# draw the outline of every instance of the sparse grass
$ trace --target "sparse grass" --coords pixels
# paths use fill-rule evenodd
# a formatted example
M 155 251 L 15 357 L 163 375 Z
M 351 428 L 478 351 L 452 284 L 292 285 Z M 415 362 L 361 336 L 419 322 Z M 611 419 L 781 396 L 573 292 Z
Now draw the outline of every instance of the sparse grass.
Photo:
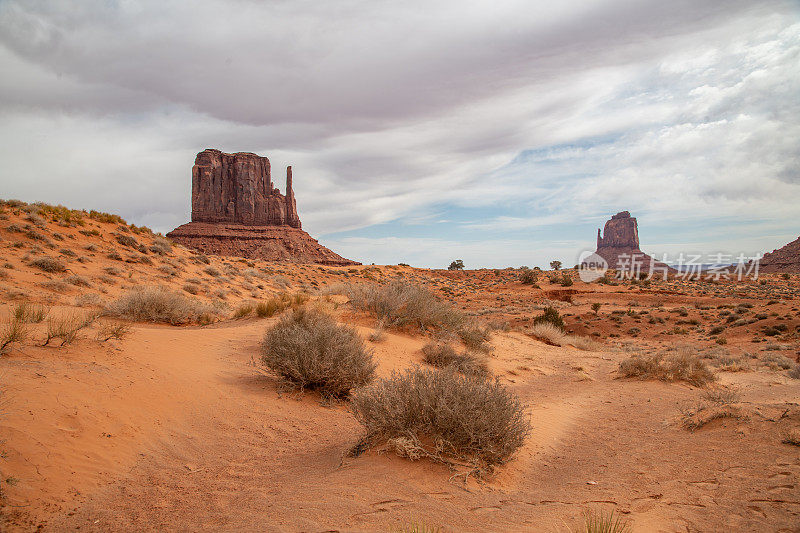
M 16 304 L 12 312 L 13 318 L 22 322 L 31 323 L 41 323 L 47 315 L 49 311 L 46 307 L 37 304 L 33 304 L 26 302 L 21 302 Z
M 488 377 L 490 374 L 486 358 L 469 352 L 458 353 L 451 345 L 444 343 L 427 343 L 422 349 L 424 361 L 432 366 L 442 369 L 446 368 L 465 375 Z
M 3 323 L 0 327 L 0 354 L 4 352 L 8 346 L 14 343 L 20 343 L 25 341 L 28 336 L 28 330 L 24 321 L 13 315 L 8 321 Z
M 582 533 L 630 533 L 632 529 L 629 521 L 612 511 L 607 514 L 601 511 L 597 512 L 591 510 L 586 512 L 585 517 L 584 527 L 578 531 Z
M 73 274 L 64 278 L 64 281 L 72 285 L 80 287 L 91 287 L 91 283 L 88 280 L 81 276 Z
M 794 365 L 792 360 L 782 354 L 771 352 L 764 354 L 760 357 L 760 361 L 771 369 L 774 370 L 786 370 L 791 369 Z
M 426 525 L 424 521 L 418 521 L 413 520 L 409 523 L 404 523 L 400 528 L 396 529 L 397 533 L 442 533 L 442 529 L 438 527 Z
M 262 347 L 262 361 L 268 368 L 279 376 L 290 388 L 318 390 L 325 397 L 346 397 L 352 389 L 365 385 L 373 379 L 376 366 L 371 355 L 354 329 L 337 323 L 335 319 L 319 310 L 301 307 L 282 317 L 278 323 L 267 332 Z
M 31 259 L 30 265 L 38 268 L 46 272 L 53 273 L 58 273 L 66 271 L 66 265 L 61 261 L 55 258 L 48 256 L 42 256 Z
M 137 321 L 163 322 L 175 325 L 196 322 L 207 323 L 213 320 L 218 313 L 213 307 L 200 301 L 170 290 L 162 286 L 146 286 L 133 289 L 109 304 L 105 309 L 108 314 Z
M 81 314 L 73 312 L 60 316 L 50 316 L 47 321 L 47 329 L 46 338 L 42 346 L 48 346 L 53 339 L 61 339 L 60 346 L 65 346 L 70 344 L 77 339 L 80 331 L 88 327 L 100 316 L 96 313 Z
M 354 450 L 385 442 L 398 453 L 412 459 L 427 457 L 442 462 L 468 461 L 473 470 L 479 471 L 508 461 L 523 443 L 530 430 L 530 424 L 520 400 L 498 381 L 463 375 L 450 371 L 414 367 L 357 391 L 350 406 L 356 418 L 366 428 L 366 435 Z
M 664 381 L 685 381 L 696 386 L 701 386 L 714 381 L 716 377 L 712 369 L 697 355 L 685 349 L 669 353 L 661 352 L 650 355 L 644 355 L 636 354 L 620 362 L 619 369 L 622 376 L 627 377 L 636 377 L 640 379 L 654 379 Z
M 491 351 L 492 347 L 488 343 L 491 337 L 491 330 L 488 326 L 472 321 L 466 321 L 456 332 L 463 344 L 469 349 L 485 352 Z

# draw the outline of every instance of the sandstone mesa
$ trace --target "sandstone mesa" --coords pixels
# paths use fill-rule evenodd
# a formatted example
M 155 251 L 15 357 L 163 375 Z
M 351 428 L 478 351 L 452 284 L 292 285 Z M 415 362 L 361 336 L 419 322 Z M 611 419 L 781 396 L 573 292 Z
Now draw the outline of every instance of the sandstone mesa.
M 254 259 L 344 266 L 361 264 L 342 257 L 320 244 L 302 229 L 292 185 L 292 168 L 287 166 L 286 195 L 281 194 L 272 182 L 269 158 L 246 152 L 230 154 L 214 149 L 206 149 L 197 155 L 192 171 L 192 209 L 191 222 L 180 226 L 166 235 L 174 241 L 207 254 L 244 257 Z

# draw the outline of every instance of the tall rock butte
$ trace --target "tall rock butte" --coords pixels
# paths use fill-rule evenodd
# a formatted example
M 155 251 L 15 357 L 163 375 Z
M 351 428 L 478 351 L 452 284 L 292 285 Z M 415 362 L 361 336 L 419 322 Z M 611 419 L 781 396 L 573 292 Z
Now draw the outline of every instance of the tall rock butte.
M 657 261 L 650 256 L 641 251 L 638 232 L 638 224 L 636 218 L 631 216 L 627 210 L 614 215 L 606 223 L 601 237 L 601 231 L 598 227 L 597 240 L 597 249 L 595 253 L 601 256 L 608 263 L 609 268 L 621 270 L 630 270 L 638 267 L 639 272 L 649 273 L 652 267 L 655 274 L 663 273 L 665 269 L 673 270 L 665 264 Z
M 180 226 L 166 235 L 174 241 L 207 254 L 234 256 L 273 261 L 285 261 L 334 265 L 350 265 L 361 264 L 342 257 L 320 244 L 303 230 L 297 211 L 296 201 L 292 187 L 292 166 L 287 167 L 285 196 L 273 185 L 269 158 L 246 152 L 230 154 L 214 149 L 207 149 L 197 154 L 192 171 L 192 209 L 191 222 Z

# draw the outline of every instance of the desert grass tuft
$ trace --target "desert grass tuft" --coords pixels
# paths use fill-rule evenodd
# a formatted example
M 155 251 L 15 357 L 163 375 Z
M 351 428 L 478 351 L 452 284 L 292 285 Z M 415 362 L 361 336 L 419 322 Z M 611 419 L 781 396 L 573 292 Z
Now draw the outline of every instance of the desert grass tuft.
M 47 327 L 46 338 L 42 346 L 48 346 L 52 340 L 57 339 L 61 341 L 59 346 L 65 346 L 70 344 L 77 339 L 80 331 L 90 326 L 99 316 L 97 313 L 91 313 L 81 314 L 73 312 L 60 316 L 50 316 L 47 321 Z
M 262 361 L 272 371 L 279 376 L 288 387 L 302 390 L 307 389 L 318 390 L 323 396 L 336 398 L 348 396 L 352 389 L 365 385 L 373 379 L 376 366 L 372 356 L 354 329 L 337 323 L 335 319 L 319 310 L 300 306 L 284 316 L 267 332 L 262 345 Z
M 32 323 L 41 323 L 47 315 L 49 311 L 46 307 L 36 304 L 32 304 L 28 302 L 21 302 L 16 304 L 12 312 L 12 317 L 23 322 Z
M 10 344 L 14 343 L 20 343 L 25 341 L 28 337 L 29 332 L 24 321 L 13 315 L 8 321 L 3 323 L 0 327 L 0 353 L 3 353 Z
M 629 521 L 616 514 L 613 510 L 607 514 L 602 511 L 598 512 L 590 510 L 586 512 L 585 516 L 584 527 L 578 531 L 585 533 L 630 533 L 632 529 Z
M 104 323 L 100 325 L 96 334 L 96 339 L 100 342 L 105 342 L 111 339 L 122 340 L 132 329 L 130 325 L 125 323 L 104 322 Z

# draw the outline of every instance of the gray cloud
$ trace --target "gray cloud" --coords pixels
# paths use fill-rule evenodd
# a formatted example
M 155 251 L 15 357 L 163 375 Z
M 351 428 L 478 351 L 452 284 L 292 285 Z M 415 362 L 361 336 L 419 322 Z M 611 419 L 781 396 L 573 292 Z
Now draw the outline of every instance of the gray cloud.
M 800 29 L 796 5 L 788 2 L 596 1 L 576 3 L 524 2 L 463 3 L 178 1 L 142 2 L 7 0 L 0 4 L 0 68 L 14 74 L 0 79 L 0 175 L 5 195 L 118 211 L 133 220 L 167 230 L 188 218 L 189 168 L 197 151 L 209 146 L 269 154 L 275 168 L 294 164 L 302 219 L 311 232 L 324 233 L 360 228 L 401 218 L 429 216 L 432 208 L 495 206 L 512 201 L 528 205 L 531 213 L 471 222 L 473 228 L 519 231 L 541 225 L 594 219 L 619 206 L 641 210 L 645 216 L 732 217 L 756 208 L 784 218 L 798 215 L 798 125 L 800 121 Z

